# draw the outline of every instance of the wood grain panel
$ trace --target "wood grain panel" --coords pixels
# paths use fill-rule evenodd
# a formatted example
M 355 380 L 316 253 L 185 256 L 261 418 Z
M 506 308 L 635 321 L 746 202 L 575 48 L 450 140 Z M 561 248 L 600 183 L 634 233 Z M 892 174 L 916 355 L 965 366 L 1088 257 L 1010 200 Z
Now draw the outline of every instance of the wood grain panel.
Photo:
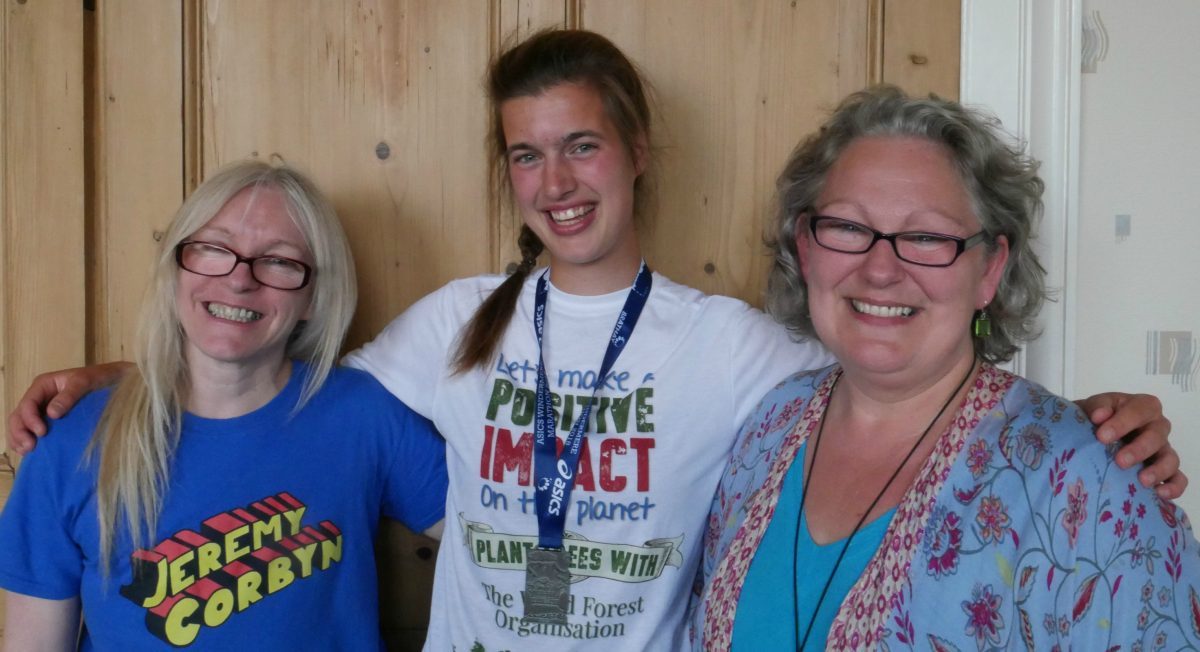
M 6 195 L 6 176 L 4 172 L 8 164 L 8 146 L 4 126 L 6 123 L 8 79 L 7 70 L 7 39 L 8 11 L 6 6 L 4 11 L 0 12 L 0 209 L 7 206 Z M 0 442 L 0 466 L 4 467 L 0 472 L 0 509 L 2 509 L 10 491 L 13 477 L 9 455 L 13 455 L 5 450 L 6 446 L 5 442 Z M 0 318 L 0 368 L 6 367 L 8 360 L 7 331 L 6 318 Z M 0 270 L 4 270 L 7 259 L 8 232 L 4 227 L 0 232 Z M 7 373 L 0 372 L 0 399 L 6 412 L 10 403 L 7 399 L 8 388 L 10 384 Z M 6 595 L 0 595 L 0 649 L 4 644 L 6 616 Z M 0 305 L 8 306 L 7 284 L 0 281 Z M 0 219 L 8 220 L 1 213 Z M 0 280 L 7 281 L 7 277 Z
M 10 242 L 7 206 L 7 170 L 9 163 L 9 145 L 7 141 L 7 123 L 9 82 L 7 46 L 8 38 L 9 9 L 6 5 L 0 13 L 0 306 L 5 306 L 5 313 L 0 318 L 0 407 L 5 415 L 13 401 L 9 398 L 10 392 L 16 392 L 10 386 L 21 381 L 11 379 L 8 370 L 10 362 L 9 356 L 7 315 L 9 303 L 8 277 L 4 272 L 7 267 Z M 0 599 L 0 644 L 3 639 L 3 601 Z M 7 444 L 0 440 L 0 456 L 6 452 Z
M 883 25 L 882 80 L 899 86 L 913 94 L 935 93 L 946 99 L 959 98 L 961 10 L 961 0 L 893 0 L 885 3 Z
M 847 15 L 863 15 L 862 3 L 842 4 L 831 0 L 731 3 L 716 0 L 682 3 L 647 0 L 640 2 L 584 2 L 582 26 L 605 33 L 638 62 L 656 88 L 662 115 L 656 138 L 661 146 L 658 209 L 644 233 L 646 254 L 655 267 L 676 280 L 707 292 L 735 296 L 760 306 L 768 262 L 761 243 L 764 220 L 770 212 L 774 178 L 799 138 L 812 130 L 847 87 L 860 87 L 865 73 L 863 24 L 846 31 Z
M 353 346 L 370 337 L 410 303 L 450 279 L 486 271 L 492 259 L 483 142 L 486 126 L 479 80 L 488 57 L 489 6 L 470 0 L 423 2 L 394 0 L 321 2 L 300 7 L 286 0 L 248 3 L 206 2 L 200 14 L 199 43 L 200 166 L 204 171 L 243 157 L 280 158 L 309 172 L 333 198 L 353 243 L 359 268 L 360 307 L 349 341 Z
M 3 45 L 0 124 L 3 158 L 0 168 L 0 271 L 4 310 L 0 322 L 0 376 L 5 414 L 37 371 L 80 365 L 85 357 L 83 56 L 82 9 L 78 1 L 62 0 L 23 3 L 13 0 L 4 3 Z
M 14 454 L 8 453 L 0 452 L 0 510 L 2 510 L 11 491 L 14 478 L 14 469 L 9 458 Z M 0 648 L 3 648 L 4 642 L 6 615 L 6 594 L 0 592 L 0 606 Z M 0 36 L 0 40 L 4 37 Z
M 95 50 L 90 72 L 93 82 L 89 122 L 92 168 L 89 183 L 95 192 L 88 208 L 92 216 L 89 239 L 92 267 L 89 276 L 92 333 L 90 357 L 92 361 L 131 360 L 137 320 L 157 249 L 157 239 L 184 198 L 183 155 L 182 3 L 157 0 L 98 3 L 95 18 Z

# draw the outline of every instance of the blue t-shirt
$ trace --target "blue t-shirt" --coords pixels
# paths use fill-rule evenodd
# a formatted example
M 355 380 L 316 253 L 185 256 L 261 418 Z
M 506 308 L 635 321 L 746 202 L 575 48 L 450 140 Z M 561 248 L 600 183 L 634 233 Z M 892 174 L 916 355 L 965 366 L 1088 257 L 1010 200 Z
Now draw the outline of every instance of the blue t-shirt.
M 811 538 L 806 516 L 799 515 L 803 489 L 803 469 L 807 443 L 800 447 L 794 462 L 788 470 L 774 515 L 754 556 L 739 598 L 733 633 L 733 650 L 794 650 L 812 623 L 804 650 L 824 650 L 829 630 L 845 597 L 878 549 L 895 512 L 893 508 L 865 525 L 848 542 L 843 539 L 824 545 L 818 544 Z M 821 593 L 844 547 L 845 554 L 822 601 Z M 793 566 L 796 573 L 793 587 Z
M 66 417 L 51 424 L 51 432 L 24 461 L 0 521 L 0 588 L 49 600 L 81 596 L 85 630 L 82 649 L 145 649 L 189 646 L 195 649 L 231 650 L 251 644 L 257 649 L 381 649 L 373 543 L 381 517 L 396 518 L 418 532 L 443 519 L 447 482 L 444 442 L 428 421 L 410 410 L 365 373 L 336 368 L 320 391 L 296 415 L 292 414 L 308 367 L 296 362 L 288 385 L 264 407 L 238 418 L 218 420 L 185 415 L 156 534 L 142 549 L 134 550 L 125 527 L 119 527 L 109 578 L 102 578 L 95 497 L 96 463 L 83 455 L 111 392 L 101 390 L 86 397 Z

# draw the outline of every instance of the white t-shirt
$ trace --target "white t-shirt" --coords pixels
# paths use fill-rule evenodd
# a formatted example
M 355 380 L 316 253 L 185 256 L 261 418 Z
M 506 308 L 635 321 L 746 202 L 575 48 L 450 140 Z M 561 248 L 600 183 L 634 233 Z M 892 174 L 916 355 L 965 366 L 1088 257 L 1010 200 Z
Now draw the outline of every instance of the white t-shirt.
M 829 365 L 831 358 L 817 343 L 792 341 L 781 325 L 739 300 L 702 294 L 655 273 L 651 294 L 632 335 L 609 375 L 600 384 L 567 513 L 564 545 L 571 558 L 571 606 L 566 627 L 523 624 L 524 550 L 537 543 L 532 445 L 538 351 L 531 318 L 538 270 L 529 276 L 493 365 L 454 376 L 448 370 L 460 330 L 502 278 L 493 275 L 454 281 L 413 305 L 373 340 L 345 361 L 372 374 L 405 403 L 434 422 L 447 441 L 447 463 L 450 480 L 445 530 L 437 564 L 427 650 L 530 650 L 662 650 L 686 648 L 685 612 L 697 568 L 708 509 L 737 430 L 767 390 L 792 372 Z M 562 440 L 596 384 L 595 374 L 628 290 L 590 298 L 566 294 L 550 286 L 545 331 L 547 372 Z

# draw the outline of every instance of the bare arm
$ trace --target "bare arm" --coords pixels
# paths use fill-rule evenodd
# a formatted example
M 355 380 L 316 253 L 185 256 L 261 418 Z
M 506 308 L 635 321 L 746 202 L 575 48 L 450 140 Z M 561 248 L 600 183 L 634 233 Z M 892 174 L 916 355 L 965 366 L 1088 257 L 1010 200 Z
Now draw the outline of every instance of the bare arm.
M 79 599 L 50 600 L 9 592 L 6 596 L 6 617 L 3 643 L 5 652 L 30 651 L 44 652 L 75 650 L 79 635 Z
M 88 392 L 116 383 L 133 364 L 126 362 L 109 363 L 45 373 L 35 377 L 8 418 L 7 447 L 23 455 L 35 447 L 37 438 L 46 434 L 45 417 L 58 418 L 64 415 Z
M 1172 426 L 1162 413 L 1162 405 L 1157 397 L 1145 394 L 1128 394 L 1111 392 L 1095 395 L 1076 402 L 1097 427 L 1096 434 L 1100 441 L 1106 444 L 1125 439 L 1116 459 L 1119 466 L 1125 469 L 1142 462 L 1146 465 L 1139 473 L 1139 481 L 1148 488 L 1154 488 L 1159 496 L 1168 499 L 1178 498 L 1187 487 L 1188 478 L 1180 469 L 1180 458 L 1167 439 Z

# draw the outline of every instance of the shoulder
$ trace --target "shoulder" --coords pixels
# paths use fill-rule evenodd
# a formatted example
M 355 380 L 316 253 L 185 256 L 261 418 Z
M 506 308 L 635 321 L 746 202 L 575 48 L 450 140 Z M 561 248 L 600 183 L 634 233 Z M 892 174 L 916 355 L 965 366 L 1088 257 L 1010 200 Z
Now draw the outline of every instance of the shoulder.
M 441 296 L 451 300 L 477 303 L 483 300 L 505 280 L 508 276 L 499 274 L 484 274 L 452 280 L 434 292 L 431 296 Z M 532 272 L 526 282 L 527 286 L 536 276 Z
M 697 289 L 678 283 L 663 275 L 656 272 L 653 276 L 652 301 L 675 310 L 687 310 L 717 315 L 740 316 L 754 318 L 755 316 L 766 317 L 762 313 L 743 301 L 727 296 L 707 294 Z
M 85 395 L 63 418 L 48 420 L 48 436 L 40 439 L 36 450 L 82 451 L 90 441 L 98 422 L 112 395 L 112 388 L 104 388 Z
M 501 276 L 485 275 L 452 281 L 418 300 L 393 319 L 374 339 L 345 356 L 344 364 L 365 370 L 380 378 L 392 389 L 411 399 L 416 400 L 408 391 L 405 378 L 422 378 L 423 386 L 429 386 L 445 364 L 454 341 L 463 325 L 467 323 L 483 301 L 504 280 Z M 408 369 L 413 365 L 419 366 L 418 370 Z
M 86 452 L 95 432 L 97 424 L 111 396 L 111 387 L 86 394 L 63 418 L 48 420 L 48 433 L 38 441 L 37 446 L 24 456 L 18 475 L 42 488 L 37 491 L 48 492 L 57 496 L 89 486 L 94 480 L 94 461 L 87 456 Z
M 801 371 L 786 378 L 779 382 L 765 394 L 743 424 L 735 444 L 735 451 L 744 449 L 748 442 L 770 442 L 762 448 L 772 448 L 780 443 L 783 434 L 788 433 L 803 414 L 803 408 L 816 394 L 821 385 L 835 370 L 835 365 L 821 369 Z
M 741 300 L 727 296 L 706 294 L 698 290 L 675 282 L 656 272 L 651 299 L 646 309 L 681 327 L 688 327 L 727 339 L 733 347 L 742 343 L 765 351 L 773 341 L 788 342 L 793 346 L 814 346 L 808 342 L 802 343 L 791 340 L 785 328 L 760 310 Z
M 446 319 L 460 319 L 463 314 L 470 315 L 506 278 L 501 275 L 479 275 L 451 281 L 420 299 L 402 313 L 396 321 L 418 317 L 427 318 L 434 316 Z
M 656 291 L 661 285 L 661 294 L 654 308 L 673 323 L 684 325 L 694 330 L 697 336 L 723 342 L 722 349 L 727 351 L 733 364 L 755 376 L 766 375 L 765 382 L 771 382 L 797 369 L 816 369 L 830 364 L 834 361 L 820 344 L 810 339 L 798 339 L 784 326 L 762 311 L 739 299 L 718 295 L 709 295 L 655 274 Z M 761 385 L 750 383 L 759 389 L 750 400 L 757 398 L 762 393 Z
M 325 383 L 314 398 L 318 403 L 336 406 L 338 410 L 349 409 L 356 413 L 366 413 L 384 408 L 408 410 L 406 405 L 397 398 L 378 380 L 371 374 L 360 369 L 343 366 L 335 366 L 331 371 Z
M 1071 401 L 1055 394 L 1035 382 L 1015 376 L 1011 385 L 997 406 L 1004 425 L 995 434 L 998 443 L 1006 452 L 1018 456 L 1017 461 L 1034 462 L 1034 450 L 1041 450 L 1057 453 L 1064 463 L 1076 467 L 1086 464 L 1108 466 L 1115 448 L 1101 444 L 1094 436 L 1094 427 L 1083 412 Z
M 832 365 L 820 369 L 806 370 L 795 373 L 781 380 L 764 395 L 760 403 L 759 412 L 765 406 L 792 403 L 798 399 L 807 400 L 814 395 L 819 385 L 835 370 L 836 366 Z

